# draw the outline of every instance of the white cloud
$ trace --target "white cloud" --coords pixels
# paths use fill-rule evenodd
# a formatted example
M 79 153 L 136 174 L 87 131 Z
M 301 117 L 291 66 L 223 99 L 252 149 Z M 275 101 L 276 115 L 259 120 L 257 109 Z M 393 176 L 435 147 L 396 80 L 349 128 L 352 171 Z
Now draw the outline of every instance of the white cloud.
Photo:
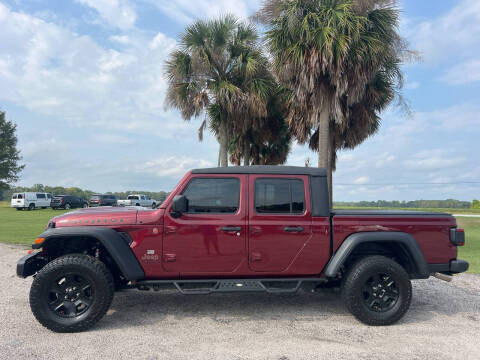
M 260 2 L 256 0 L 238 0 L 234 1 L 228 0 L 198 0 L 194 1 L 188 0 L 172 0 L 168 1 L 162 0 L 147 0 L 154 5 L 161 11 L 174 20 L 181 23 L 189 23 L 198 18 L 210 18 L 229 13 L 233 14 L 244 19 L 251 15 L 256 10 L 260 7 Z
M 480 39 L 480 1 L 476 0 L 463 0 L 454 7 L 446 14 L 436 19 L 421 22 L 417 24 L 411 19 L 405 19 L 402 25 L 402 31 L 412 43 L 412 48 L 421 52 L 424 60 L 429 61 L 436 62 L 454 53 L 458 56 L 463 55 L 474 54 L 478 52 L 478 46 Z
M 127 30 L 133 27 L 135 24 L 137 16 L 133 7 L 129 4 L 127 0 L 76 0 L 77 2 L 92 8 L 97 11 L 103 21 L 109 25 L 123 30 Z
M 195 124 L 185 124 L 175 112 L 165 112 L 163 107 L 166 84 L 163 74 L 163 65 L 167 55 L 176 45 L 176 41 L 160 33 L 153 37 L 139 32 L 129 36 L 121 51 L 103 47 L 90 37 L 76 34 L 69 30 L 27 14 L 15 12 L 0 4 L 0 20 L 2 27 L 0 34 L 0 99 L 11 101 L 33 111 L 69 122 L 75 126 L 104 128 L 156 134 L 161 137 L 175 137 L 188 131 L 194 132 Z M 114 38 L 125 42 L 127 37 Z
M 480 81 L 480 60 L 470 60 L 456 65 L 446 72 L 440 79 L 441 81 L 445 82 L 450 85 L 462 85 L 466 84 Z
M 416 89 L 420 87 L 420 83 L 415 81 L 413 82 L 409 82 L 405 84 L 404 88 L 408 90 L 412 90 Z
M 414 155 L 412 159 L 408 159 L 403 162 L 404 166 L 409 169 L 418 170 L 435 170 L 448 169 L 457 166 L 462 163 L 467 159 L 457 156 L 450 156 L 445 153 L 445 151 L 437 149 L 433 150 L 428 150 L 422 151 Z
M 184 175 L 189 170 L 193 168 L 198 168 L 211 167 L 215 164 L 209 161 L 201 159 L 183 156 L 179 157 L 175 156 L 166 156 L 161 159 L 151 160 L 137 165 L 134 170 L 136 174 L 152 174 L 158 177 L 179 177 Z
M 356 178 L 354 181 L 355 184 L 366 184 L 369 180 L 370 179 L 366 176 L 363 176 Z

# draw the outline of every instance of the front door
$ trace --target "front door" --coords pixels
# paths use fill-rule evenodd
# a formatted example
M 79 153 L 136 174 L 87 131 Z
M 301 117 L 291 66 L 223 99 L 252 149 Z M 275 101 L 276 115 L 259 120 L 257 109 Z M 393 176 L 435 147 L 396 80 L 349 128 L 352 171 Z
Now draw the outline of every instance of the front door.
M 246 248 L 247 194 L 247 175 L 215 175 L 215 177 L 198 174 L 191 177 L 178 194 L 184 194 L 188 200 L 188 211 L 175 219 L 168 206 L 164 219 L 163 265 L 166 271 L 180 272 L 180 276 L 186 276 L 205 273 L 229 274 L 240 266 L 247 258 Z
M 280 273 L 288 270 L 312 237 L 312 220 L 310 206 L 310 193 L 304 189 L 309 189 L 309 176 L 292 175 L 269 177 L 265 175 L 253 175 L 249 177 L 249 265 L 251 270 L 261 272 L 276 272 Z

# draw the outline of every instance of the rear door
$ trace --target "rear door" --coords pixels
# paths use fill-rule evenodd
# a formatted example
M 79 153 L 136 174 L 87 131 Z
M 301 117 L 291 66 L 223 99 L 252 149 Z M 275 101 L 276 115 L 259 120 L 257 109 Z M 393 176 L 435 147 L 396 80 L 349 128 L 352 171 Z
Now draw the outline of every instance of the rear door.
M 261 272 L 284 272 L 292 265 L 312 237 L 312 219 L 310 205 L 310 193 L 304 189 L 309 189 L 309 177 L 301 175 L 279 175 L 271 176 L 250 174 L 249 180 L 249 266 L 251 270 Z
M 184 276 L 207 273 L 228 274 L 235 271 L 247 258 L 246 244 L 247 199 L 246 195 L 248 175 L 217 175 L 213 176 L 197 174 L 191 177 L 189 181 L 176 193 L 185 195 L 189 203 L 187 212 L 176 218 L 170 212 L 171 204 L 167 207 L 164 222 L 163 266 L 166 271 L 177 272 Z

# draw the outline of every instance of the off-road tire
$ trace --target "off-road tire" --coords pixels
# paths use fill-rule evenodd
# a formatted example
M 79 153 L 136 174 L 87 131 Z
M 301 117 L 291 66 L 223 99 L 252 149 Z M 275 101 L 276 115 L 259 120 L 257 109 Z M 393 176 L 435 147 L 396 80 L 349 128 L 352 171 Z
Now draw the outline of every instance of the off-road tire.
M 347 309 L 360 321 L 365 324 L 379 326 L 390 325 L 398 321 L 404 316 L 410 305 L 412 296 L 412 288 L 410 279 L 404 268 L 396 262 L 384 256 L 368 256 L 354 263 L 349 269 L 342 283 L 342 298 Z M 379 294 L 375 293 L 369 293 L 368 289 L 376 275 L 380 279 L 381 284 L 386 276 L 390 277 L 386 282 L 387 286 L 393 280 L 393 294 L 398 293 L 396 301 L 387 300 L 391 307 L 385 306 L 387 308 L 379 310 L 379 306 L 374 303 L 378 300 L 380 307 L 384 305 L 383 298 L 378 298 Z M 373 307 L 367 304 L 373 302 Z M 389 288 L 389 292 L 392 292 L 392 288 Z M 385 282 L 382 288 L 385 289 Z
M 105 264 L 91 256 L 79 254 L 70 254 L 58 258 L 52 261 L 40 270 L 34 279 L 30 292 L 30 304 L 32 312 L 38 321 L 45 327 L 55 332 L 78 332 L 83 331 L 89 328 L 99 321 L 105 314 L 109 308 L 113 299 L 114 291 L 114 281 L 112 276 Z M 71 274 L 77 275 L 89 281 L 91 285 L 91 303 L 83 313 L 69 317 L 65 317 L 56 313 L 50 306 L 52 293 L 49 289 L 53 286 L 58 285 L 58 279 Z

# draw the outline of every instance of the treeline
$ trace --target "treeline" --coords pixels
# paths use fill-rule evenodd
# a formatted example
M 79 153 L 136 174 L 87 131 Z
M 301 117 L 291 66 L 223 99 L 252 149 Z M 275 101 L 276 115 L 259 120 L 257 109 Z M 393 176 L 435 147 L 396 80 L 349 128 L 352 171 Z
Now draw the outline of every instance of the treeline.
M 0 200 L 7 201 L 11 199 L 13 193 L 26 192 L 44 192 L 51 193 L 53 196 L 58 195 L 73 195 L 82 198 L 89 199 L 93 194 L 100 193 L 94 191 L 81 189 L 77 187 L 68 187 L 54 186 L 56 187 L 40 184 L 36 184 L 31 187 L 13 187 L 0 194 Z M 130 190 L 132 191 L 118 192 L 106 192 L 106 194 L 112 194 L 116 196 L 120 199 L 124 199 L 131 194 L 144 194 L 149 196 L 153 199 L 163 202 L 165 200 L 169 193 L 162 191 L 158 192 L 144 191 L 138 191 Z
M 401 208 L 469 208 L 473 207 L 471 202 L 466 201 L 462 201 L 454 199 L 448 199 L 446 200 L 426 200 L 404 201 L 388 201 L 384 200 L 372 201 L 348 202 L 334 202 L 334 207 L 378 207 Z

